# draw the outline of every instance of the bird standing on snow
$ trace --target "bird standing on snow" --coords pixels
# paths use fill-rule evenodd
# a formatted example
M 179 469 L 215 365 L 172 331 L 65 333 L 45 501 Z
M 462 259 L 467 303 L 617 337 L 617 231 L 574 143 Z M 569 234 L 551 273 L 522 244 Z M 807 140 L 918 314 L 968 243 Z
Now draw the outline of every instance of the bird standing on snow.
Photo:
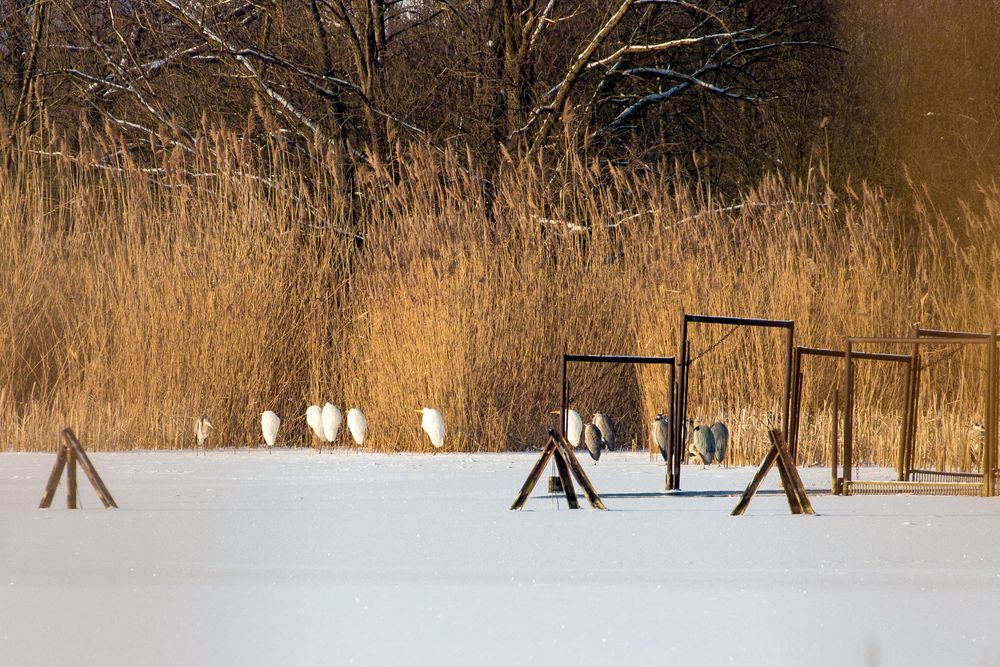
M 592 423 L 587 423 L 584 428 L 584 437 L 587 448 L 592 458 L 595 462 L 599 460 L 604 445 L 600 429 Z
M 710 428 L 700 424 L 695 426 L 688 436 L 688 456 L 693 456 L 701 460 L 704 465 L 708 465 L 714 460 L 715 452 L 715 446 L 714 437 Z
M 584 426 L 581 417 L 578 412 L 572 409 L 567 409 L 566 438 L 570 445 L 575 448 L 580 446 Z M 561 414 L 561 410 L 552 410 L 551 414 Z
M 593 415 L 593 423 L 600 431 L 605 448 L 609 450 L 614 451 L 616 447 L 615 438 L 615 430 L 614 423 L 610 416 L 606 413 L 598 412 Z
M 343 415 L 338 407 L 330 403 L 326 403 L 323 408 L 321 418 L 323 432 L 326 440 L 331 443 L 335 442 L 339 432 L 343 419 Z
M 668 450 L 670 439 L 669 418 L 661 414 L 656 417 L 651 426 L 651 436 L 655 445 L 659 448 L 661 455 L 666 462 L 668 458 Z
M 275 445 L 276 439 L 280 426 L 281 421 L 277 414 L 272 411 L 268 410 L 262 413 L 261 420 L 262 435 L 269 450 Z
M 714 452 L 714 459 L 717 463 L 722 464 L 726 456 L 728 450 L 729 434 L 729 429 L 723 421 L 716 421 L 711 427 L 711 432 L 713 436 L 715 449 Z
M 194 428 L 194 432 L 196 439 L 196 449 L 204 449 L 205 441 L 206 441 L 214 426 L 211 420 L 208 416 L 203 414 L 200 418 L 195 421 Z
M 321 448 L 324 441 L 324 436 L 322 420 L 322 409 L 317 405 L 310 405 L 306 411 L 306 419 L 307 423 L 319 441 Z
M 352 408 L 348 411 L 347 418 L 347 422 L 349 430 L 355 442 L 359 445 L 363 445 L 366 436 L 367 426 L 367 421 L 363 412 L 357 408 Z
M 416 411 L 422 414 L 421 426 L 428 436 L 432 444 L 436 449 L 440 449 L 444 445 L 445 427 L 441 413 L 436 409 L 424 407 Z

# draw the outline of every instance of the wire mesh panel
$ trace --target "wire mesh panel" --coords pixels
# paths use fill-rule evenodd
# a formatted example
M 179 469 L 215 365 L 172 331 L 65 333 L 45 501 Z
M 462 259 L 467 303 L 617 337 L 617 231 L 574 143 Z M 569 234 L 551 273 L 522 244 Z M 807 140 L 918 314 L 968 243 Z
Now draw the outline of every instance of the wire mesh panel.
M 849 495 L 897 495 L 901 494 L 918 495 L 951 496 L 983 496 L 983 484 L 979 482 L 959 482 L 911 481 L 907 482 L 895 481 L 844 481 Z
M 911 481 L 916 482 L 960 482 L 982 484 L 983 473 L 969 472 L 943 471 L 927 470 L 919 470 L 913 469 L 910 474 Z

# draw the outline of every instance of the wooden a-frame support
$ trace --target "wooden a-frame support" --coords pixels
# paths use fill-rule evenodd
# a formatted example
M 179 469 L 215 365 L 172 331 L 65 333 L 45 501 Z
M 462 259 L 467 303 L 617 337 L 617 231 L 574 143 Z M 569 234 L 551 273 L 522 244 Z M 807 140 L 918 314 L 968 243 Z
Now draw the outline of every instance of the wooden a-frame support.
M 732 512 L 732 516 L 738 516 L 743 515 L 757 489 L 772 467 L 776 462 L 781 475 L 783 486 L 792 514 L 815 514 L 790 452 L 786 445 L 781 431 L 776 429 L 770 429 L 769 434 L 772 445 L 738 503 Z
M 571 509 L 578 509 L 579 505 L 572 479 L 576 478 L 593 509 L 605 510 L 606 508 L 590 481 L 568 443 L 552 430 L 549 430 L 549 438 L 538 459 L 529 474 L 510 510 L 521 510 L 537 483 L 550 457 L 555 459 L 556 466 L 561 479 L 567 502 Z
M 106 486 L 71 429 L 67 428 L 61 431 L 65 444 L 60 447 L 39 506 L 42 509 L 51 507 L 64 468 L 66 469 L 67 487 L 67 508 L 76 509 L 78 505 L 76 466 L 79 463 L 105 508 L 114 508 L 118 507 Z

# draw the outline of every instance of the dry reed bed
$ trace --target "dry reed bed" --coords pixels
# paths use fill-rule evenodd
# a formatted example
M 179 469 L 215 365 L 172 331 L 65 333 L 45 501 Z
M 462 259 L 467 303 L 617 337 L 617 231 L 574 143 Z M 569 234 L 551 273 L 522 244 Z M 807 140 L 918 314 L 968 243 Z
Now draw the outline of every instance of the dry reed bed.
M 917 197 L 897 203 L 868 188 L 834 193 L 817 173 L 805 183 L 769 177 L 734 201 L 720 202 L 663 174 L 626 175 L 567 158 L 557 169 L 531 163 L 509 164 L 490 186 L 462 155 L 402 149 L 393 163 L 362 169 L 351 202 L 340 196 L 346 181 L 334 158 L 316 149 L 307 161 L 272 151 L 265 157 L 221 133 L 194 155 L 160 154 L 155 173 L 124 161 L 92 169 L 86 148 L 77 159 L 23 152 L 0 155 L 0 311 L 6 324 L 1 335 L 0 447 L 17 450 L 51 448 L 60 427 L 71 423 L 91 448 L 177 448 L 191 445 L 190 422 L 204 411 L 216 420 L 212 446 L 257 444 L 259 412 L 270 407 L 283 416 L 282 444 L 308 443 L 302 412 L 310 401 L 363 406 L 369 420 L 371 450 L 426 450 L 414 407 L 435 405 L 446 415 L 448 450 L 498 450 L 539 445 L 558 402 L 559 353 L 563 352 L 674 354 L 681 311 L 795 319 L 797 342 L 841 348 L 844 334 L 903 334 L 916 322 L 979 330 L 997 320 L 1000 194 L 988 191 L 978 212 L 964 215 L 961 236 Z M 709 420 L 725 408 L 733 418 L 735 462 L 756 460 L 762 452 L 764 414 L 779 407 L 781 348 L 778 334 L 697 328 L 691 411 Z M 975 355 L 963 353 L 934 367 L 933 389 L 924 392 L 921 457 L 927 462 L 962 467 L 969 461 L 963 426 L 978 411 L 982 378 Z M 573 369 L 574 403 L 583 413 L 603 409 L 621 421 L 619 440 L 645 448 L 644 424 L 667 404 L 663 369 L 606 367 Z M 859 377 L 859 461 L 894 462 L 894 369 L 862 368 Z M 806 380 L 802 449 L 804 461 L 826 461 L 829 396 L 839 377 L 836 363 L 817 360 Z

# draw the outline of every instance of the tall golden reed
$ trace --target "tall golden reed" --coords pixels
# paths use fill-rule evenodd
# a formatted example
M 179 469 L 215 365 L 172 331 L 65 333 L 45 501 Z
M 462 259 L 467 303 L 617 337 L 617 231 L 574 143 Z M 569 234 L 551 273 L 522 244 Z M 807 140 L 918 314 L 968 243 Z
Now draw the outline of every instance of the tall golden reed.
M 21 451 L 53 448 L 60 428 L 72 424 L 91 448 L 113 449 L 190 447 L 192 419 L 207 412 L 217 425 L 209 446 L 257 445 L 260 411 L 272 408 L 283 417 L 281 444 L 309 442 L 302 414 L 312 401 L 363 407 L 371 428 L 366 447 L 379 451 L 427 450 L 414 408 L 437 406 L 446 417 L 448 450 L 493 451 L 540 445 L 559 399 L 559 357 L 563 352 L 675 354 L 682 311 L 795 319 L 798 343 L 842 348 L 845 334 L 906 334 L 914 323 L 982 330 L 995 323 L 1000 282 L 1000 192 L 990 190 L 957 230 L 914 193 L 912 201 L 891 201 L 872 188 L 833 192 L 818 171 L 802 182 L 772 176 L 725 202 L 664 173 L 627 174 L 568 158 L 557 167 L 514 160 L 489 184 L 466 156 L 417 148 L 400 149 L 391 164 L 363 168 L 350 201 L 341 198 L 345 181 L 335 159 L 316 148 L 304 159 L 273 150 L 265 157 L 233 136 L 218 132 L 193 155 L 162 151 L 151 169 L 122 160 L 93 164 L 110 146 L 95 146 L 70 159 L 53 146 L 0 154 L 0 360 L 0 447 Z M 781 338 L 772 332 L 693 328 L 692 413 L 711 420 L 725 410 L 734 428 L 734 461 L 751 462 L 761 456 L 766 412 L 779 409 Z M 952 356 L 934 350 L 922 401 L 920 460 L 955 467 L 969 466 L 968 421 L 981 411 L 982 373 L 974 351 Z M 647 421 L 666 408 L 667 384 L 663 369 L 604 366 L 572 369 L 573 405 L 583 413 L 608 411 L 620 421 L 619 441 L 644 449 Z M 900 371 L 872 365 L 859 368 L 859 461 L 894 462 Z M 827 461 L 828 400 L 841 375 L 837 362 L 817 359 L 806 376 L 802 456 L 807 463 Z

